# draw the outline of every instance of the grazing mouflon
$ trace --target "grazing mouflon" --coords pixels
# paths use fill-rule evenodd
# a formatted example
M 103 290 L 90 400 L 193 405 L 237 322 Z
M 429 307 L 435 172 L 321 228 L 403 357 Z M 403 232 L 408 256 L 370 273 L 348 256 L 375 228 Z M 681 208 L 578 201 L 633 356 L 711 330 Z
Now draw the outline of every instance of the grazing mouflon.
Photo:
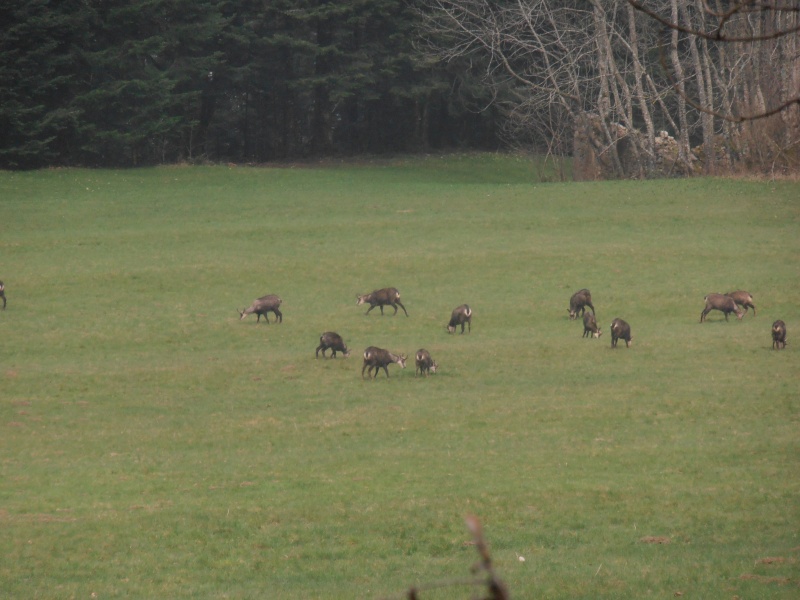
M 628 348 L 631 346 L 632 340 L 630 325 L 625 321 L 616 317 L 612 322 L 610 327 L 611 335 L 611 344 L 612 348 L 615 348 L 619 339 L 624 339 Z
M 257 324 L 263 314 L 266 322 L 269 323 L 268 313 L 273 312 L 276 316 L 276 322 L 282 322 L 282 314 L 278 307 L 282 304 L 282 300 L 277 295 L 271 294 L 259 298 L 253 301 L 249 307 L 239 312 L 241 320 L 250 314 L 257 314 Z
M 726 295 L 732 298 L 736 304 L 743 308 L 745 315 L 748 311 L 748 307 L 753 309 L 754 317 L 756 316 L 756 308 L 753 303 L 753 297 L 749 292 L 742 290 L 736 290 L 738 291 L 728 292 Z
M 460 325 L 462 334 L 464 333 L 465 323 L 469 328 L 470 333 L 471 331 L 471 322 L 472 312 L 470 308 L 467 304 L 463 304 L 452 311 L 451 317 L 447 327 L 449 333 L 455 333 L 457 327 Z
M 4 289 L 4 285 L 2 281 L 0 281 L 0 298 L 2 298 L 3 302 L 3 310 L 7 309 L 6 308 L 6 303 L 7 303 L 5 294 Z
M 772 326 L 773 349 L 777 349 L 779 350 L 785 348 L 787 331 L 785 322 L 781 320 L 776 320 Z
M 421 349 L 416 352 L 415 359 L 415 378 L 418 374 L 427 376 L 429 372 L 435 374 L 439 365 L 432 358 L 429 352 L 425 349 Z
M 591 309 L 593 314 L 595 313 L 595 309 L 592 303 L 591 292 L 587 289 L 584 288 L 574 293 L 570 299 L 570 306 L 568 310 L 570 320 L 575 320 L 579 315 L 583 315 L 587 306 Z
M 369 294 L 361 295 L 356 295 L 357 299 L 357 305 L 370 304 L 370 308 L 366 312 L 367 315 L 376 306 L 380 307 L 381 313 L 383 315 L 383 307 L 387 305 L 394 307 L 394 315 L 396 315 L 398 310 L 398 304 L 402 309 L 408 318 L 408 313 L 404 306 L 400 301 L 400 293 L 395 287 L 376 290 Z
M 362 370 L 362 380 L 366 369 L 367 376 L 375 379 L 381 367 L 386 373 L 387 379 L 389 376 L 388 369 L 388 365 L 392 363 L 398 364 L 401 368 L 405 368 L 406 364 L 406 357 L 403 355 L 396 355 L 384 349 L 372 346 L 366 348 L 363 355 L 364 359 Z M 371 375 L 374 368 L 374 376 Z
M 598 326 L 595 315 L 591 313 L 586 312 L 583 317 L 584 331 L 582 337 L 591 337 L 598 338 L 603 334 Z
M 701 313 L 700 322 L 704 322 L 708 313 L 713 310 L 718 310 L 724 313 L 727 322 L 729 313 L 735 313 L 739 320 L 743 319 L 744 314 L 734 300 L 734 299 L 727 295 L 716 293 L 711 293 L 704 297 L 705 305 L 704 309 Z
M 332 358 L 336 358 L 336 352 L 342 352 L 345 357 L 350 357 L 350 351 L 339 334 L 334 332 L 325 332 L 320 337 L 320 343 L 316 350 L 316 358 L 318 358 L 321 349 L 324 358 L 326 358 L 325 352 L 329 349 L 332 350 Z

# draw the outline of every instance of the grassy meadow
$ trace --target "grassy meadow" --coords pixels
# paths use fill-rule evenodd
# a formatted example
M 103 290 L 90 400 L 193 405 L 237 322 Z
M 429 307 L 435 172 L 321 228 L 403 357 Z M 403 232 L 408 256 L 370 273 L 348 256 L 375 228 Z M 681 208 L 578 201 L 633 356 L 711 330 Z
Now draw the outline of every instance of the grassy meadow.
M 110 171 L 66 169 L 0 174 L 0 278 L 5 282 L 8 308 L 0 316 L 0 596 L 11 598 L 266 598 L 277 599 L 402 598 L 411 585 L 421 588 L 420 599 L 466 599 L 478 592 L 463 585 L 478 557 L 463 520 L 468 513 L 480 517 L 496 568 L 515 598 L 562 599 L 723 598 L 797 598 L 800 588 L 800 183 L 707 179 L 587 183 L 541 183 L 542 166 L 523 158 L 481 155 L 288 168 L 181 167 Z M 750 290 L 758 312 L 727 322 L 719 311 L 698 323 L 705 293 Z M 603 337 L 583 340 L 581 323 L 568 320 L 568 297 L 583 286 L 591 289 Z M 411 356 L 405 371 L 393 364 L 374 381 L 361 380 L 361 352 L 372 344 Z M 397 286 L 410 316 L 366 310 L 354 297 L 384 286 Z M 239 320 L 238 310 L 268 292 L 282 296 L 283 324 Z M 354 353 L 347 359 L 314 359 L 320 333 L 339 331 Z M 472 333 L 449 335 L 445 328 L 451 309 L 464 302 L 474 309 Z M 615 316 L 632 324 L 633 347 L 611 349 L 608 327 Z M 413 353 L 424 346 L 441 365 L 431 378 L 414 378 Z M 770 325 L 780 317 L 789 326 L 786 351 L 771 350 Z

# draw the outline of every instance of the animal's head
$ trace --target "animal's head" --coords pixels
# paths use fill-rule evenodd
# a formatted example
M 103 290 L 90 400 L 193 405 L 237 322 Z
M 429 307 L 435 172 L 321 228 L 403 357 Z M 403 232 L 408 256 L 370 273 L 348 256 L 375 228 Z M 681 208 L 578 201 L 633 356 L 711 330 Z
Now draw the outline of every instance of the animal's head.
M 246 315 L 246 313 L 244 309 L 242 310 L 238 310 L 237 308 L 237 311 L 240 315 L 240 320 L 244 319 Z
M 449 325 L 448 323 L 447 327 L 447 331 L 452 334 L 455 333 L 456 329 L 457 328 L 453 325 Z
M 356 305 L 361 305 L 367 302 L 367 299 L 369 295 L 356 295 L 357 300 Z
M 602 332 L 600 328 L 598 328 L 596 332 L 593 333 L 593 337 L 595 338 L 599 338 L 602 334 Z
M 435 374 L 438 368 L 438 364 L 436 361 L 432 361 L 432 363 L 430 367 L 430 372 Z
M 402 368 L 406 368 L 406 360 L 407 360 L 405 355 L 400 355 L 397 360 L 397 364 Z

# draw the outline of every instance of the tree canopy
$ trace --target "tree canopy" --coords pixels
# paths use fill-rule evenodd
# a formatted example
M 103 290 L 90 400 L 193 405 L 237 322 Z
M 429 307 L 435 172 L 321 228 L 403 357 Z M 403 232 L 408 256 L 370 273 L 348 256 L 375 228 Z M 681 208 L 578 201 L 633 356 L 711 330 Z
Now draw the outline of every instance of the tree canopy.
M 426 58 L 413 46 L 419 15 L 404 0 L 287 0 L 230 2 L 225 0 L 68 0 L 61 2 L 0 0 L 0 16 L 4 23 L 0 40 L 0 168 L 30 168 L 53 164 L 100 166 L 128 166 L 190 160 L 259 162 L 328 155 L 421 150 L 452 146 L 495 147 L 494 110 L 475 112 L 463 96 L 463 76 Z
M 257 163 L 315 157 L 521 145 L 557 157 L 570 157 L 585 177 L 644 177 L 716 172 L 740 166 L 762 170 L 797 170 L 800 160 L 800 4 L 795 0 L 775 4 L 744 1 L 712 4 L 701 0 L 523 0 L 505 1 L 471 0 L 67 0 L 0 1 L 0 168 L 33 168 L 50 165 L 129 166 L 187 161 Z

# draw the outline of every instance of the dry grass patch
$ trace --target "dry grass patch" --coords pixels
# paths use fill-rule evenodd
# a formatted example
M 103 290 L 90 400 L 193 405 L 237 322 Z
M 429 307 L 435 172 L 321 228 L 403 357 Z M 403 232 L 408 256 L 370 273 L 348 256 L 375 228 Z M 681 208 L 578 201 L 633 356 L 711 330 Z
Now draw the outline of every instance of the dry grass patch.
M 647 536 L 640 538 L 640 542 L 648 544 L 670 544 L 672 540 L 668 537 L 662 536 Z

